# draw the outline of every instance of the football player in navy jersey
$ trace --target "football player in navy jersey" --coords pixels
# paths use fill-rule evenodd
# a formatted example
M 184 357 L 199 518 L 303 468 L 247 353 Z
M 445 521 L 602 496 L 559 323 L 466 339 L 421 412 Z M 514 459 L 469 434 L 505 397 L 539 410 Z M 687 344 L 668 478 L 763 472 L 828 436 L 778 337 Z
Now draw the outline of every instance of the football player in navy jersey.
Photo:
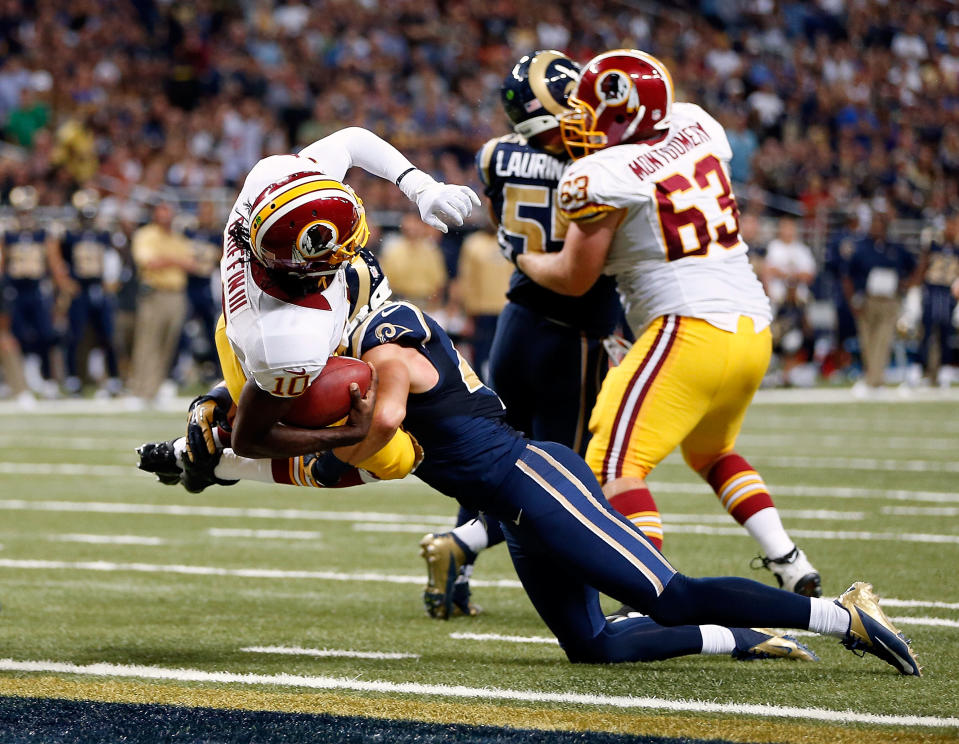
M 506 404 L 509 424 L 535 439 L 560 442 L 583 455 L 588 439 L 588 419 L 609 363 L 602 341 L 613 333 L 621 313 L 614 280 L 604 276 L 582 297 L 563 296 L 534 283 L 519 271 L 514 271 L 507 294 L 508 301 L 498 319 L 490 356 L 490 384 Z M 558 51 L 541 50 L 521 58 L 505 77 L 501 89 L 502 105 L 513 126 L 514 132 L 488 141 L 477 154 L 477 166 L 502 252 L 511 260 L 518 252 L 558 252 L 563 245 L 567 225 L 558 208 L 557 187 L 568 157 L 561 139 L 556 116 L 566 109 L 566 100 L 579 75 L 579 64 Z M 479 609 L 470 602 L 468 581 L 477 552 L 504 540 L 498 524 L 475 520 L 477 514 L 461 509 L 453 532 L 425 535 L 420 550 L 428 565 L 428 585 L 423 596 L 428 614 L 442 620 L 459 614 L 475 615 Z M 448 576 L 453 565 L 455 580 Z
M 868 584 L 856 583 L 836 601 L 807 597 L 738 577 L 692 578 L 677 572 L 636 526 L 610 507 L 585 460 L 564 445 L 527 439 L 506 422 L 506 409 L 497 395 L 482 383 L 434 319 L 407 302 L 384 302 L 367 278 L 370 306 L 349 308 L 347 351 L 375 366 L 379 381 L 370 429 L 361 442 L 316 456 L 328 476 L 338 467 L 341 475 L 379 450 L 395 436 L 401 425 L 417 440 L 425 454 L 415 473 L 428 485 L 457 499 L 461 505 L 501 524 L 517 574 L 538 613 L 556 637 L 571 662 L 588 663 L 651 661 L 691 654 L 729 654 L 738 659 L 781 657 L 810 660 L 816 657 L 797 641 L 752 626 L 800 628 L 837 637 L 849 649 L 873 654 L 909 676 L 921 674 L 909 643 L 885 616 Z M 599 590 L 649 615 L 608 620 L 600 608 Z M 215 474 L 219 477 L 236 477 L 237 458 L 226 449 Z M 381 304 L 370 309 L 377 295 Z M 358 271 L 369 263 L 353 264 Z M 232 472 L 219 469 L 230 464 Z
M 184 230 L 193 250 L 194 268 L 187 276 L 188 321 L 193 319 L 199 322 L 202 338 L 207 340 L 207 348 L 194 351 L 194 355 L 200 361 L 213 365 L 206 377 L 219 377 L 217 356 L 212 344 L 220 309 L 214 299 L 211 281 L 218 267 L 223 248 L 223 232 L 216 215 L 214 202 L 206 201 L 199 205 L 196 226 Z M 190 349 L 189 338 L 184 331 L 180 343 L 180 352 Z
M 81 392 L 82 384 L 78 361 L 78 348 L 88 327 L 92 327 L 96 345 L 103 351 L 108 378 L 105 389 L 112 395 L 120 394 L 120 384 L 114 338 L 115 320 L 115 300 L 105 287 L 104 270 L 109 255 L 113 250 L 113 237 L 109 230 L 99 229 L 94 223 L 95 211 L 91 205 L 81 210 L 79 226 L 63 233 L 59 241 L 59 250 L 54 253 L 54 263 L 62 262 L 62 271 L 69 275 L 73 286 L 73 294 L 68 311 L 68 332 L 66 340 L 66 392 L 76 395 Z
M 49 262 L 56 245 L 48 231 L 39 226 L 29 209 L 18 212 L 15 225 L 0 235 L 0 248 L 5 256 L 3 264 L 12 332 L 25 355 L 35 355 L 40 360 L 40 372 L 43 379 L 43 394 L 52 398 L 58 394 L 58 387 L 53 378 L 51 363 L 51 353 L 57 338 L 52 319 L 52 299 L 48 290 Z

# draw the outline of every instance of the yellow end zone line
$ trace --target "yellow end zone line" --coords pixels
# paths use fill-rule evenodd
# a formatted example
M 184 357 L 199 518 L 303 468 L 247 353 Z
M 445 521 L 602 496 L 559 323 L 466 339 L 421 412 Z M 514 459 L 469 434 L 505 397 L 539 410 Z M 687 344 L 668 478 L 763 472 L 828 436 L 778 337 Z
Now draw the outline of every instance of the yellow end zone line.
M 864 729 L 763 720 L 742 720 L 671 713 L 667 715 L 532 709 L 525 707 L 386 699 L 313 692 L 305 693 L 263 692 L 111 680 L 92 682 L 44 676 L 19 678 L 0 678 L 0 696 L 61 699 L 115 703 L 130 703 L 223 709 L 351 716 L 447 724 L 502 726 L 507 722 L 510 728 L 573 731 L 597 731 L 671 737 L 722 739 L 737 742 L 781 742 L 785 744 L 821 744 L 824 740 L 841 744 L 862 744 Z M 955 741 L 954 734 L 880 730 L 869 728 L 868 739 L 872 744 L 944 744 Z
M 892 715 L 762 704 L 732 703 L 717 703 L 693 700 L 540 691 L 516 689 L 366 680 L 337 677 L 286 674 L 261 674 L 107 663 L 103 662 L 83 665 L 66 662 L 22 660 L 3 658 L 0 662 L 0 671 L 164 680 L 168 681 L 242 685 L 265 685 L 325 690 L 349 690 L 357 692 L 467 699 L 474 701 L 505 701 L 628 709 L 640 709 L 714 714 L 753 715 L 768 718 L 784 718 L 831 723 L 856 723 L 904 728 L 959 728 L 959 717 Z

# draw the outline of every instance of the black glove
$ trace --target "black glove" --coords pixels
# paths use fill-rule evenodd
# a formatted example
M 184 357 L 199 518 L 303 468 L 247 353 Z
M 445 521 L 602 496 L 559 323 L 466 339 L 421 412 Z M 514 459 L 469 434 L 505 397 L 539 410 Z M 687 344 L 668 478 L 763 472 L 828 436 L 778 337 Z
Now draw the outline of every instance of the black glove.
M 214 474 L 214 470 L 220 459 L 221 449 L 217 446 L 214 434 L 216 426 L 229 430 L 228 414 L 232 401 L 225 386 L 218 386 L 205 395 L 200 396 L 192 401 L 189 410 L 185 450 L 183 454 L 183 467 L 184 471 L 183 484 L 189 492 L 199 492 L 209 484 L 232 485 L 237 481 L 219 479 Z

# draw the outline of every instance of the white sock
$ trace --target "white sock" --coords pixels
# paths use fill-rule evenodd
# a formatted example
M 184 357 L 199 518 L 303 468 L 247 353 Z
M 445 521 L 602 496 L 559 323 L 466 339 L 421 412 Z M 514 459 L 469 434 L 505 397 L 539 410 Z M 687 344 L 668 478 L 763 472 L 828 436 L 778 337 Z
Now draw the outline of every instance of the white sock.
M 173 442 L 173 447 L 176 458 L 176 464 L 182 468 L 183 458 L 183 454 L 186 448 L 186 442 L 185 437 L 180 437 Z
M 819 598 L 811 598 L 810 620 L 808 630 L 818 633 L 843 638 L 848 633 L 851 623 L 851 619 L 849 611 L 831 600 Z
M 455 528 L 452 532 L 458 538 L 472 551 L 477 554 L 483 550 L 488 546 L 488 536 L 485 525 L 480 519 L 473 519 Z
M 701 654 L 707 655 L 730 654 L 735 648 L 735 639 L 731 630 L 726 627 L 715 625 L 701 625 L 699 627 L 702 637 L 702 649 Z
M 784 529 L 777 509 L 773 507 L 767 507 L 757 512 L 746 520 L 743 526 L 754 540 L 758 542 L 765 556 L 771 558 L 780 558 L 789 553 L 795 546 Z
M 223 449 L 220 460 L 214 471 L 216 477 L 225 480 L 251 480 L 269 483 L 275 483 L 272 470 L 272 460 L 268 458 L 258 459 L 244 458 L 235 454 L 231 448 Z

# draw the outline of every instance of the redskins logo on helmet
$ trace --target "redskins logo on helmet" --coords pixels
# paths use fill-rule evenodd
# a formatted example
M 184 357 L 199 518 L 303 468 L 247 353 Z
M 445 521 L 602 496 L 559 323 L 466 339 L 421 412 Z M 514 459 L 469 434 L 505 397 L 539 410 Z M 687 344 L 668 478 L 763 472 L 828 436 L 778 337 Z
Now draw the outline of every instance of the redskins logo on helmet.
M 265 189 L 254 202 L 251 211 L 249 235 L 250 248 L 256 260 L 271 272 L 306 277 L 320 277 L 334 274 L 341 264 L 351 259 L 370 237 L 362 202 L 349 186 L 318 172 L 299 172 L 291 175 Z
M 570 110 L 559 115 L 561 134 L 569 156 L 579 158 L 606 147 L 648 139 L 659 135 L 669 127 L 671 106 L 674 98 L 672 81 L 667 69 L 658 59 L 642 51 L 623 49 L 598 55 L 586 64 L 576 87 L 570 95 L 568 103 Z

